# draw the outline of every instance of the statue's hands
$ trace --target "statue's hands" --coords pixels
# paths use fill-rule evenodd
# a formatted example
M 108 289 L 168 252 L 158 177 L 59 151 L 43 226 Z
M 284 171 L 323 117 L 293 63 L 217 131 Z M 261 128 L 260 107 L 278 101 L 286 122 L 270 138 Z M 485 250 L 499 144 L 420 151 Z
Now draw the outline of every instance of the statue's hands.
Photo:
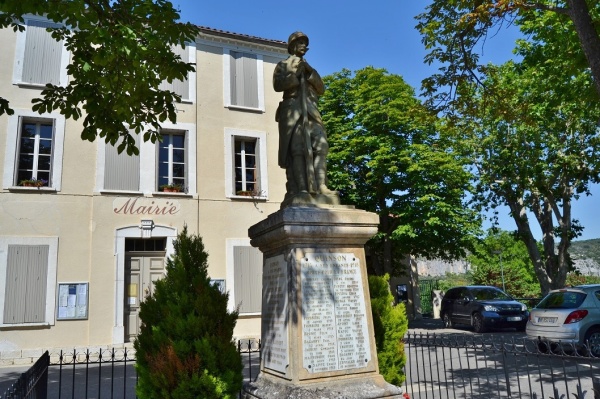
M 298 59 L 294 61 L 293 66 L 294 67 L 296 71 L 296 75 L 299 77 L 305 74 L 309 75 L 308 74 L 312 73 L 313 69 L 304 59 L 300 58 L 298 58 Z

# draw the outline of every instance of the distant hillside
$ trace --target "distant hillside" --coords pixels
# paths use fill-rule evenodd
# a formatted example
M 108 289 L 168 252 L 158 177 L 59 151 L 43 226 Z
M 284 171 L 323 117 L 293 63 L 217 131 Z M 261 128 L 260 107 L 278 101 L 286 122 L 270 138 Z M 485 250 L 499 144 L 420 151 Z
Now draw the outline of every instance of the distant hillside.
M 575 266 L 583 275 L 600 275 L 600 239 L 592 239 L 590 240 L 573 241 L 571 244 L 570 252 L 575 264 Z
M 600 276 L 600 239 L 573 241 L 571 245 L 570 252 L 576 267 L 583 275 L 589 275 Z M 470 265 L 464 260 L 453 262 L 447 262 L 439 260 L 433 260 L 417 259 L 417 268 L 419 276 L 423 277 L 428 276 L 434 277 L 443 276 L 447 273 L 463 274 L 470 269 Z

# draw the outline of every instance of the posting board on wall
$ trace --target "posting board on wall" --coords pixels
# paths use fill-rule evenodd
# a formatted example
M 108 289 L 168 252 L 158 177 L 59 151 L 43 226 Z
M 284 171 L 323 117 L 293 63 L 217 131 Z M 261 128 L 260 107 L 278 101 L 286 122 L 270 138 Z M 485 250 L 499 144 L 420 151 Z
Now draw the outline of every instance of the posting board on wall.
M 88 291 L 89 283 L 58 283 L 58 298 L 57 302 L 58 306 L 57 311 L 57 320 L 73 320 L 88 319 Z

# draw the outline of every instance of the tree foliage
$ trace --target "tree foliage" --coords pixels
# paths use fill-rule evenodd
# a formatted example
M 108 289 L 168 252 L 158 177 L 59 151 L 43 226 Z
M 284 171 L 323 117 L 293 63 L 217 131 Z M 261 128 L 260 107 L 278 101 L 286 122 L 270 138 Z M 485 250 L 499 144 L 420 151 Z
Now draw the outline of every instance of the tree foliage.
M 352 74 L 346 69 L 325 78 L 326 90 L 320 105 L 327 131 L 330 148 L 328 163 L 330 184 L 339 191 L 343 202 L 380 214 L 380 232 L 376 240 L 381 243 L 387 264 L 385 269 L 390 272 L 392 253 L 409 254 L 430 258 L 454 259 L 463 256 L 471 236 L 478 231 L 479 223 L 476 210 L 465 207 L 470 175 L 460 160 L 446 150 L 438 139 L 436 120 L 414 95 L 414 91 L 400 76 L 391 74 L 382 69 L 367 67 Z
M 520 0 L 465 0 L 463 1 L 433 1 L 425 13 L 417 16 L 418 22 L 417 28 L 421 32 L 424 45 L 429 51 L 425 60 L 429 63 L 440 62 L 441 66 L 438 73 L 424 81 L 424 88 L 430 99 L 430 103 L 445 106 L 453 101 L 461 84 L 465 82 L 473 82 L 482 83 L 481 74 L 486 72 L 486 67 L 480 63 L 480 57 L 490 36 L 501 35 L 502 30 L 516 23 L 523 27 L 524 21 L 535 24 L 535 29 L 523 32 L 534 35 L 533 39 L 543 41 L 543 34 L 551 31 L 543 27 L 548 18 L 557 21 L 560 26 L 557 33 L 563 37 L 563 41 L 552 43 L 565 59 L 570 60 L 573 68 L 588 68 L 595 81 L 595 92 L 600 95 L 600 38 L 597 27 L 600 15 L 600 5 L 597 1 L 581 0 L 542 0 L 538 1 Z M 568 41 L 570 50 L 576 48 L 576 52 L 560 50 Z M 552 58 L 538 59 L 539 67 Z
M 406 359 L 404 348 L 403 338 L 408 328 L 408 321 L 404 304 L 393 305 L 394 299 L 389 287 L 389 274 L 384 276 L 368 276 L 375 337 L 379 367 L 382 375 L 387 382 L 397 386 L 401 386 L 405 379 L 404 370 Z
M 495 286 L 505 290 L 509 294 L 517 298 L 539 298 L 541 293 L 540 286 L 535 274 L 533 266 L 524 243 L 513 234 L 505 231 L 498 231 L 493 229 L 488 231 L 487 236 L 475 245 L 475 249 L 467 258 L 474 270 L 472 274 L 474 284 Z
M 572 216 L 572 203 L 582 195 L 590 195 L 589 185 L 600 181 L 600 163 L 596 154 L 600 150 L 597 123 L 600 118 L 600 104 L 593 76 L 573 22 L 560 13 L 544 8 L 514 6 L 510 12 L 495 7 L 500 3 L 483 2 L 479 5 L 492 12 L 487 18 L 478 19 L 484 10 L 468 1 L 459 4 L 435 2 L 428 13 L 420 16 L 424 41 L 433 49 L 427 60 L 439 59 L 448 64 L 424 83 L 430 103 L 442 101 L 445 107 L 446 126 L 445 135 L 458 155 L 469 159 L 477 186 L 476 200 L 493 208 L 506 204 L 517 227 L 518 237 L 525 243 L 543 292 L 564 286 L 567 274 L 571 268 L 569 249 L 571 240 L 580 235 L 582 227 Z M 472 51 L 493 26 L 503 23 L 508 15 L 514 15 L 514 22 L 528 38 L 518 41 L 515 51 L 523 58 L 520 62 L 509 61 L 503 65 L 477 65 L 477 54 Z M 540 249 L 532 231 L 532 223 L 537 223 L 542 231 L 542 245 Z M 433 32 L 439 32 L 440 38 L 433 42 Z M 457 19 L 455 26 L 450 23 L 450 14 Z M 475 12 L 464 14 L 470 6 Z
M 211 284 L 207 273 L 208 263 L 202 240 L 199 236 L 189 236 L 185 227 L 174 243 L 175 254 L 167 262 L 167 276 L 155 282 L 154 293 L 141 304 L 140 317 L 142 324 L 141 331 L 135 343 L 138 377 L 137 393 L 139 397 L 160 399 L 173 398 L 236 398 L 242 385 L 242 364 L 233 339 L 233 331 L 237 318 L 237 312 L 227 311 L 228 294 L 220 292 L 219 288 Z
M 29 14 L 43 15 L 63 27 L 48 29 L 57 41 L 62 41 L 71 54 L 71 63 L 68 67 L 69 83 L 64 87 L 51 84 L 46 85 L 39 98 L 33 100 L 33 110 L 42 113 L 58 110 L 66 117 L 76 119 L 83 117 L 82 139 L 92 141 L 99 137 L 114 145 L 119 142 L 118 151 L 126 150 L 128 154 L 139 154 L 134 135 L 144 131 L 144 141 L 160 139 L 160 123 L 168 120 L 174 123 L 176 119 L 176 103 L 181 100 L 180 96 L 171 91 L 159 89 L 162 81 L 184 80 L 189 72 L 194 70 L 194 66 L 185 62 L 171 50 L 171 46 L 185 46 L 186 42 L 194 40 L 199 28 L 189 23 L 179 23 L 179 14 L 174 8 L 171 2 L 163 0 L 48 0 L 2 0 L 0 4 L 0 28 L 12 26 L 14 30 L 24 30 L 24 16 Z M 0 115 L 4 113 L 13 114 L 7 99 L 0 98 Z

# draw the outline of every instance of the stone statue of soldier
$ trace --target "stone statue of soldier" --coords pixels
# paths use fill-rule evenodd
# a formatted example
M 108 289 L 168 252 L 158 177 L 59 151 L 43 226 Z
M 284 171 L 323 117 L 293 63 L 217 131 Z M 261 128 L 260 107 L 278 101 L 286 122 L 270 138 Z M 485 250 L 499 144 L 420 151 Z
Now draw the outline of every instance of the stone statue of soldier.
M 279 151 L 278 162 L 279 166 L 286 169 L 286 196 L 284 203 L 298 195 L 314 195 L 337 196 L 337 192 L 330 190 L 327 186 L 326 158 L 329 148 L 325 129 L 317 106 L 319 96 L 324 93 L 324 84 L 318 72 L 307 63 L 304 56 L 308 49 L 309 38 L 302 32 L 293 32 L 288 39 L 288 51 L 290 55 L 286 60 L 279 62 L 275 69 L 273 77 L 273 85 L 276 92 L 283 92 L 283 99 L 279 104 L 276 115 L 279 129 Z

